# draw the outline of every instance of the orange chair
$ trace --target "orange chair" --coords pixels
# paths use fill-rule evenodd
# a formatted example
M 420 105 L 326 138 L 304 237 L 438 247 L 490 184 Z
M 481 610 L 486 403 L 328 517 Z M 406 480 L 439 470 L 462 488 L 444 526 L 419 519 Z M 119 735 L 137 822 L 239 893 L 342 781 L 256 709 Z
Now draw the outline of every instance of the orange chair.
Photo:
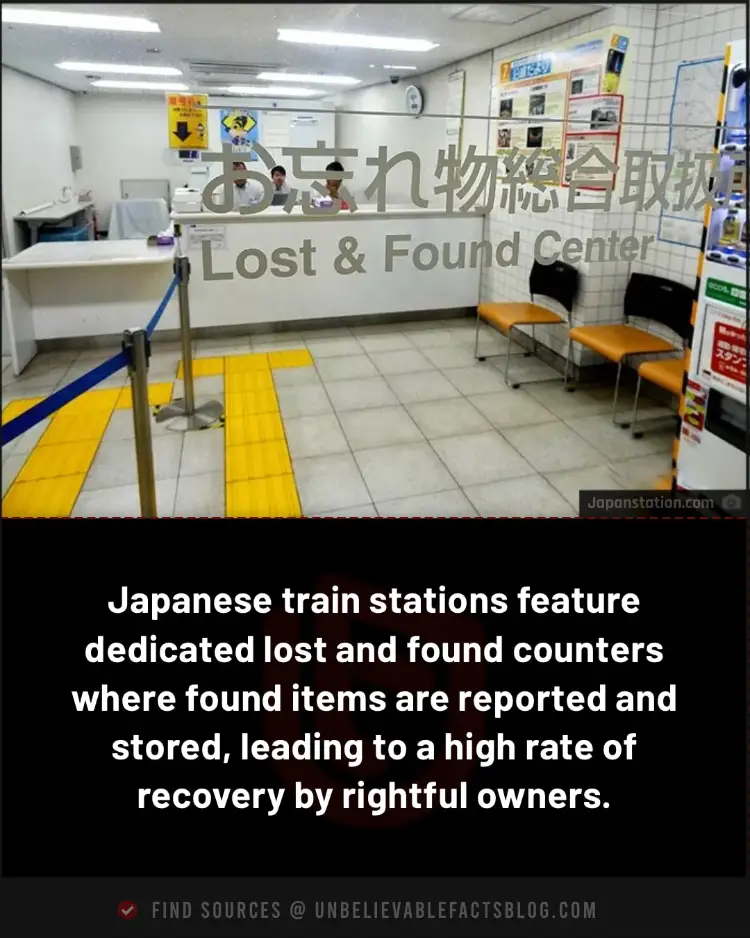
M 533 353 L 525 352 L 526 357 L 536 352 L 536 341 L 534 330 L 535 325 L 553 325 L 566 324 L 563 317 L 533 302 L 536 295 L 556 300 L 570 315 L 578 291 L 579 273 L 574 267 L 558 260 L 544 265 L 535 259 L 529 279 L 530 302 L 483 303 L 478 306 L 475 343 L 475 359 L 483 361 L 490 356 L 479 356 L 479 329 L 482 321 L 496 328 L 508 338 L 504 376 L 506 384 L 510 384 L 509 373 L 512 331 L 522 326 L 532 326 Z M 510 387 L 517 389 L 521 383 L 513 383 Z
M 642 362 L 638 367 L 638 376 L 631 422 L 631 437 L 640 439 L 643 435 L 643 431 L 637 429 L 636 424 L 639 399 L 642 380 L 646 380 L 669 392 L 674 396 L 679 397 L 682 392 L 683 378 L 686 366 L 685 357 L 658 360 L 650 360 Z
M 646 274 L 634 273 L 630 278 L 624 300 L 624 324 L 606 324 L 575 327 L 569 330 L 565 375 L 565 386 L 568 391 L 576 390 L 568 384 L 571 346 L 575 341 L 617 364 L 617 374 L 615 383 L 612 418 L 615 425 L 630 427 L 630 422 L 617 424 L 617 406 L 622 367 L 627 358 L 634 355 L 674 353 L 677 349 L 673 343 L 646 331 L 627 324 L 630 318 L 636 317 L 665 325 L 684 340 L 692 327 L 690 323 L 694 291 L 687 286 L 662 278 Z

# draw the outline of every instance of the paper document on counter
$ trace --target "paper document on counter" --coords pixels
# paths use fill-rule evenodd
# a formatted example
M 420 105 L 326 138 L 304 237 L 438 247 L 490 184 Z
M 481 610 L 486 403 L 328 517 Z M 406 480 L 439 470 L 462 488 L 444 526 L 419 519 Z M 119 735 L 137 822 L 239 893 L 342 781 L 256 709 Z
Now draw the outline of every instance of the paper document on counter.
M 226 226 L 202 226 L 188 226 L 188 245 L 189 249 L 199 249 L 204 242 L 208 242 L 213 248 L 220 249 L 226 249 Z

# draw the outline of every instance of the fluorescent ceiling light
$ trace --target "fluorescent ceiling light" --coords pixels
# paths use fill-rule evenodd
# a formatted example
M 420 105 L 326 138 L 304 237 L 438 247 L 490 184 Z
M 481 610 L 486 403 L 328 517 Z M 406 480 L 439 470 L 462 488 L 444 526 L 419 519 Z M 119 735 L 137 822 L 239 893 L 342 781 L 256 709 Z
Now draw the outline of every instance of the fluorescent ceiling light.
M 56 67 L 63 70 L 105 74 L 121 74 L 165 76 L 178 76 L 182 74 L 180 70 L 173 67 L 127 65 L 85 63 L 79 62 L 62 62 L 56 64 Z
M 98 80 L 91 83 L 94 87 L 129 90 L 146 90 L 163 91 L 186 92 L 189 90 L 189 86 L 185 84 L 172 82 L 127 81 L 114 80 Z
M 360 83 L 359 79 L 343 76 L 335 76 L 308 74 L 276 73 L 275 72 L 262 72 L 257 76 L 260 81 L 285 81 L 306 82 L 320 84 L 343 85 L 352 85 Z
M 356 48 L 384 50 L 407 52 L 423 52 L 436 48 L 437 44 L 425 39 L 414 39 L 363 35 L 343 33 L 288 29 L 278 29 L 278 40 L 283 41 L 308 44 Z
M 287 86 L 281 86 L 277 87 L 269 86 L 246 86 L 238 85 L 236 86 L 230 86 L 225 89 L 229 94 L 246 95 L 251 95 L 271 97 L 283 96 L 298 97 L 305 97 L 320 93 L 313 89 L 303 88 L 295 88 Z
M 409 65 L 410 66 L 386 65 L 381 66 L 385 69 L 389 69 L 403 71 L 410 71 L 417 70 L 417 67 Z
M 2 7 L 2 19 L 4 23 L 101 30 L 152 33 L 161 32 L 158 24 L 142 18 L 113 16 L 83 13 L 27 9 L 10 9 Z
M 525 4 L 515 5 L 502 3 L 471 5 L 461 8 L 454 14 L 450 14 L 453 20 L 481 23 L 494 23 L 502 25 L 514 25 L 520 22 L 547 10 L 548 8 L 537 6 L 532 6 Z

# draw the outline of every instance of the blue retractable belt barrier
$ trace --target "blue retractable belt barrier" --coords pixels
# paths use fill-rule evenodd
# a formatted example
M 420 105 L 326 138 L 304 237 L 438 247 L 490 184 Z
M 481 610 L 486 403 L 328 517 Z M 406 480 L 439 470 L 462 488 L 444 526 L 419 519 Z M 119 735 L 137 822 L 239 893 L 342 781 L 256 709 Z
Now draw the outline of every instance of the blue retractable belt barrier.
M 179 282 L 179 276 L 175 275 L 161 303 L 146 328 L 147 336 L 150 338 L 154 330 L 165 310 Z
M 4 425 L 2 429 L 2 441 L 4 447 L 38 423 L 98 384 L 130 363 L 130 358 L 127 352 L 119 352 L 100 365 L 51 394 L 43 400 Z M 146 328 L 146 334 L 149 338 L 158 324 L 181 279 L 176 273 L 164 297 Z
M 49 396 L 6 424 L 2 428 L 2 445 L 4 446 L 56 411 L 100 382 L 129 364 L 129 355 L 123 350 L 64 387 L 54 392 Z
M 129 364 L 129 354 L 122 351 L 49 396 L 6 424 L 2 428 L 2 446 L 6 445 L 46 418 L 120 369 Z M 163 314 L 179 282 L 179 276 L 175 275 L 162 301 L 146 327 L 147 336 L 150 337 Z

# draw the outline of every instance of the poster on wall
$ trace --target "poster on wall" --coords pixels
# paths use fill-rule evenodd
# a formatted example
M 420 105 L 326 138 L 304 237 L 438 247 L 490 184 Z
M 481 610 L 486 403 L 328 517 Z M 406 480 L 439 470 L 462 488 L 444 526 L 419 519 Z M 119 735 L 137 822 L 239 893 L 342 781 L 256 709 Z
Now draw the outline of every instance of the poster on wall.
M 602 185 L 580 186 L 578 188 L 593 191 L 606 191 L 608 182 L 614 182 L 614 173 L 606 176 L 602 171 L 603 159 L 616 165 L 619 147 L 619 133 L 591 132 L 568 134 L 565 138 L 565 145 L 562 161 L 562 186 L 569 187 L 574 180 L 602 180 Z M 571 164 L 585 159 L 590 155 L 589 159 L 584 166 L 575 171 L 571 169 Z
M 571 97 L 568 102 L 567 113 L 567 129 L 569 133 L 596 131 L 614 132 L 619 131 L 620 127 L 622 111 L 622 95 L 603 95 L 593 94 Z
M 208 113 L 207 108 L 208 96 L 199 94 L 194 95 L 176 94 L 168 94 L 167 99 L 168 131 L 169 149 L 190 150 L 206 149 L 208 145 Z
M 568 76 L 563 74 L 549 74 L 542 79 L 536 78 L 522 80 L 501 89 L 499 99 L 496 152 L 499 157 L 506 156 L 515 148 L 530 154 L 537 149 L 545 153 L 554 150 L 560 152 L 562 148 Z
M 502 158 L 516 148 L 527 155 L 537 148 L 544 154 L 556 149 L 563 160 L 567 144 L 567 132 L 613 131 L 619 128 L 622 110 L 622 96 L 602 93 L 607 75 L 617 73 L 617 89 L 628 45 L 627 37 L 604 30 L 583 40 L 578 39 L 557 49 L 536 53 L 500 63 L 497 89 L 493 96 L 494 110 L 497 117 L 495 151 Z M 568 149 L 573 152 L 585 142 L 577 136 Z M 501 176 L 506 172 L 501 158 L 499 171 Z M 606 149 L 611 149 L 611 141 L 602 141 Z M 574 119 L 578 122 L 570 128 L 568 122 Z
M 448 75 L 448 82 L 446 112 L 453 116 L 446 118 L 446 146 L 455 145 L 457 153 L 460 157 L 462 150 L 463 124 L 463 118 L 465 106 L 465 82 L 466 74 L 464 70 L 456 70 Z
M 257 160 L 258 156 L 251 148 L 252 144 L 258 141 L 259 131 L 259 111 L 240 108 L 220 109 L 221 144 L 231 144 L 234 152 L 244 154 L 244 159 Z
M 603 95 L 578 95 L 569 99 L 566 116 L 566 132 L 562 160 L 562 186 L 570 186 L 574 173 L 570 167 L 572 163 L 583 159 L 595 149 L 586 167 L 577 172 L 578 178 L 602 179 L 602 186 L 581 186 L 580 188 L 592 191 L 604 191 L 615 184 L 615 172 L 605 175 L 601 172 L 605 159 L 616 165 L 619 151 L 620 132 L 623 96 L 611 94 Z
M 615 93 L 619 91 L 620 80 L 629 44 L 629 38 L 614 33 L 611 39 L 606 61 L 604 77 L 601 90 L 607 93 Z
M 747 348 L 748 336 L 746 318 L 743 311 L 733 312 L 707 303 L 705 317 L 704 339 L 702 344 L 699 368 L 700 375 L 712 384 L 732 393 L 732 396 L 744 402 L 747 394 Z
M 584 68 L 570 70 L 569 96 L 571 99 L 580 96 L 594 95 L 600 93 L 601 73 L 601 67 L 597 65 Z

